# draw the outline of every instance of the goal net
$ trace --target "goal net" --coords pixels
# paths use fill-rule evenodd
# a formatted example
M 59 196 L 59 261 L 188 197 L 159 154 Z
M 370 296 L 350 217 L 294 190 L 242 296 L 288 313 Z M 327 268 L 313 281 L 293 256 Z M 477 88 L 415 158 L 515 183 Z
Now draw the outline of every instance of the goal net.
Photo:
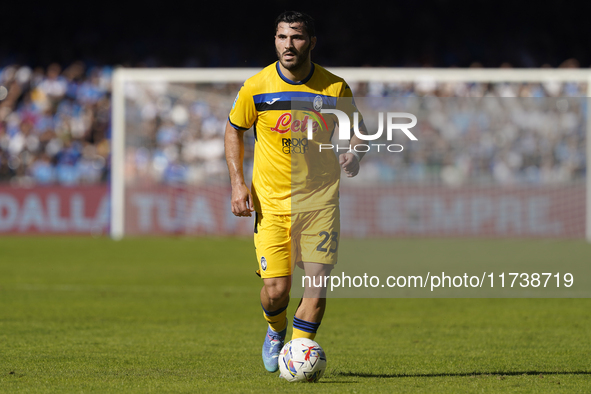
M 369 152 L 363 160 L 360 174 L 355 178 L 342 177 L 340 197 L 343 236 L 366 237 L 414 236 L 591 238 L 589 180 L 586 174 L 586 164 L 591 152 L 586 136 L 590 127 L 587 117 L 591 73 L 583 69 L 337 69 L 330 70 L 349 82 L 370 133 L 378 129 L 378 111 L 411 112 L 418 119 L 413 131 L 418 141 L 409 141 L 403 133 L 395 134 L 390 142 L 382 138 L 371 142 L 400 145 L 401 152 Z M 113 79 L 113 106 L 111 216 L 111 234 L 115 239 L 127 235 L 181 234 L 194 235 L 244 235 L 252 233 L 253 220 L 234 217 L 230 210 L 230 185 L 224 155 L 223 135 L 229 110 L 242 82 L 256 73 L 257 69 L 117 69 Z M 252 170 L 255 139 L 252 130 L 245 134 L 245 177 L 249 183 Z

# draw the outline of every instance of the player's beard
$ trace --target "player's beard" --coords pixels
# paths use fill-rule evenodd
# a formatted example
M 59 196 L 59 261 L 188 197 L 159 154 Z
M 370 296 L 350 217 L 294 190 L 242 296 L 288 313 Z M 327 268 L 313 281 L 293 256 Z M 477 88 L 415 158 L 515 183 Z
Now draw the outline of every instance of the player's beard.
M 290 71 L 296 71 L 309 61 L 310 57 L 311 47 L 311 41 L 308 46 L 308 47 L 298 52 L 294 50 L 286 51 L 281 55 L 276 48 L 276 53 L 278 57 L 279 61 L 284 68 Z M 294 54 L 294 59 L 290 62 L 286 62 L 283 58 L 283 54 L 290 53 Z

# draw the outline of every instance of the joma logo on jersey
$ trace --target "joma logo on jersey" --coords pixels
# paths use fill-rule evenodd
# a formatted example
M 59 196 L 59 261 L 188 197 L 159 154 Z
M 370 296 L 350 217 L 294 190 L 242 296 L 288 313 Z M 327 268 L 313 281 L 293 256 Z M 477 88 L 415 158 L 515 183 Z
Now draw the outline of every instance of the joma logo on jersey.
M 308 138 L 282 138 L 282 149 L 285 154 L 303 154 L 307 152 L 308 148 Z
M 279 117 L 275 126 L 270 129 L 281 134 L 286 133 L 290 131 L 295 132 L 307 132 L 308 124 L 310 120 L 308 114 L 301 120 L 296 119 L 292 121 L 292 114 L 286 112 Z M 316 121 L 311 121 L 313 122 L 312 131 L 313 133 L 317 132 L 319 125 Z

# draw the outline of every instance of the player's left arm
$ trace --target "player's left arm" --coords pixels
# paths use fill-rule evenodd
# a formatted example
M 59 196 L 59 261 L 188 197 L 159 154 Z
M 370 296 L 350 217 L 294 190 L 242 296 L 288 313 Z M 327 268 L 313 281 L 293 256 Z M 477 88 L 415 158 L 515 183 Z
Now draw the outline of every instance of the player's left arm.
M 339 164 L 347 176 L 348 177 L 353 177 L 357 175 L 360 169 L 360 162 L 366 152 L 357 152 L 354 147 L 364 142 L 351 130 L 352 137 L 350 143 L 351 151 L 339 155 Z M 351 97 L 352 102 L 351 103 L 354 111 L 358 111 L 354 103 L 351 90 L 345 82 L 342 97 Z M 367 135 L 368 133 L 364 123 L 361 114 L 359 114 L 359 122 L 358 129 L 361 134 Z

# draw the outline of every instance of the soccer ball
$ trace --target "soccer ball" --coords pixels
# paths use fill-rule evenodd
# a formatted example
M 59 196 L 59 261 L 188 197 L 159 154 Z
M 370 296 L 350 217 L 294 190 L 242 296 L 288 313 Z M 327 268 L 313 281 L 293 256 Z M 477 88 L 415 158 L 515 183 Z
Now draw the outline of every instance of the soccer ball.
M 324 351 L 315 341 L 305 338 L 297 338 L 285 344 L 280 353 L 278 362 L 280 371 L 280 376 L 291 382 L 317 382 L 325 372 L 327 360 Z

